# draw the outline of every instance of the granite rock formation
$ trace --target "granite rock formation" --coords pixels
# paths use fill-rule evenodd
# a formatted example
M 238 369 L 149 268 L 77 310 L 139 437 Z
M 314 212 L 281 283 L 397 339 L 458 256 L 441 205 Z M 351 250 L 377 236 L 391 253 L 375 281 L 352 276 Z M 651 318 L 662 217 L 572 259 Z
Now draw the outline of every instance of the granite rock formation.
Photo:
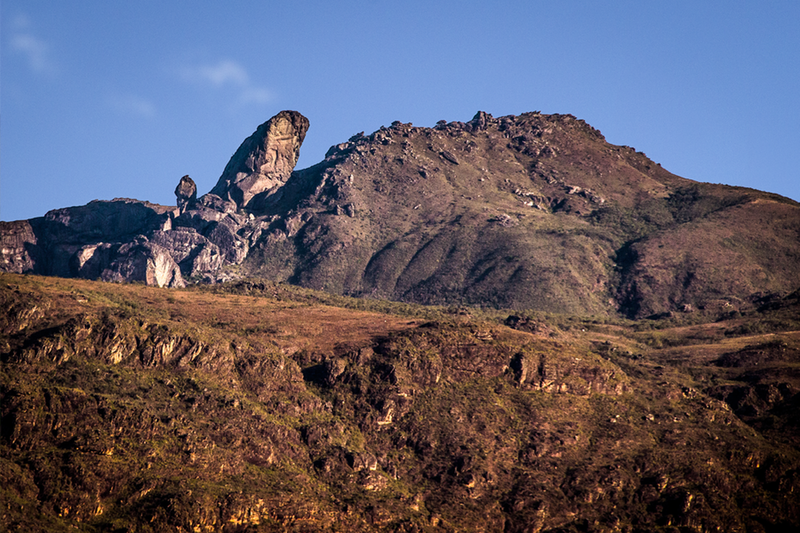
M 572 313 L 618 314 L 641 317 L 694 309 L 702 312 L 735 311 L 755 304 L 761 298 L 788 294 L 800 286 L 794 265 L 800 258 L 800 205 L 786 198 L 747 189 L 699 183 L 673 175 L 631 147 L 610 145 L 599 131 L 570 115 L 545 115 L 537 112 L 496 118 L 481 111 L 469 122 L 441 122 L 431 129 L 396 122 L 369 135 L 359 134 L 329 150 L 323 162 L 295 173 L 281 189 L 281 198 L 259 213 L 271 221 L 265 238 L 254 246 L 242 264 L 243 272 L 340 294 L 433 304 L 463 304 Z
M 211 193 L 233 202 L 240 208 L 259 207 L 268 196 L 284 185 L 291 175 L 299 157 L 299 150 L 309 126 L 308 119 L 296 111 L 283 111 L 258 127 L 256 131 L 242 143 L 229 162 Z
M 175 190 L 175 194 L 177 199 L 177 207 L 182 214 L 188 208 L 193 206 L 197 199 L 197 188 L 195 183 L 188 175 L 184 175 Z
M 322 162 L 301 171 L 293 170 L 310 122 L 296 111 L 284 111 L 261 125 L 235 152 L 213 190 L 197 199 L 195 183 L 186 175 L 177 186 L 178 209 L 125 199 L 51 211 L 41 218 L 3 224 L 0 267 L 6 271 L 125 280 L 140 279 L 157 285 L 220 281 L 255 276 L 353 296 L 374 297 L 430 304 L 459 304 L 636 317 L 695 312 L 708 313 L 737 312 L 799 289 L 796 266 L 800 259 L 800 205 L 790 199 L 749 189 L 700 183 L 673 175 L 631 147 L 610 145 L 599 131 L 570 115 L 547 115 L 536 112 L 498 118 L 480 111 L 468 122 L 440 122 L 432 129 L 396 122 L 369 135 L 359 134 L 331 148 Z M 147 275 L 133 274 L 124 245 L 135 242 Z M 146 259 L 160 256 L 165 249 L 180 271 L 180 279 L 166 262 Z

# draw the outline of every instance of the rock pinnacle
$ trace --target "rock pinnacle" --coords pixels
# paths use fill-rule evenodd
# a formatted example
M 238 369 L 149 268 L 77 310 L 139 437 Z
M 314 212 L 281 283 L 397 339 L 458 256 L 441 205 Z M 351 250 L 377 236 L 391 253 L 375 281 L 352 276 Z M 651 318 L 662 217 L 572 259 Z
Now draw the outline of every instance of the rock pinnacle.
M 234 202 L 238 208 L 244 208 L 251 204 L 254 199 L 268 196 L 284 184 L 291 175 L 299 157 L 299 150 L 309 126 L 309 120 L 297 111 L 282 111 L 258 127 L 256 131 L 241 144 L 228 163 L 211 193 Z

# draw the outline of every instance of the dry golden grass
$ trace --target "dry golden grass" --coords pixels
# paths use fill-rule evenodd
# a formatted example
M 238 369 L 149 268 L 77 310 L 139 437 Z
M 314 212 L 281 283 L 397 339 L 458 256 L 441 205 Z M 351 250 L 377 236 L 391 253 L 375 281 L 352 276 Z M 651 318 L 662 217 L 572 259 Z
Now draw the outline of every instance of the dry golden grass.
M 330 306 L 306 304 L 272 298 L 213 293 L 189 289 L 185 290 L 165 289 L 132 284 L 118 284 L 81 280 L 7 274 L 0 274 L 0 283 L 19 292 L 35 292 L 45 295 L 49 301 L 48 318 L 53 321 L 77 314 L 96 314 L 104 312 L 134 311 L 146 319 L 167 323 L 180 323 L 208 328 L 254 341 L 267 340 L 277 344 L 280 349 L 291 352 L 312 347 L 317 351 L 328 351 L 339 345 L 358 344 L 417 326 L 422 321 L 386 314 L 345 309 Z

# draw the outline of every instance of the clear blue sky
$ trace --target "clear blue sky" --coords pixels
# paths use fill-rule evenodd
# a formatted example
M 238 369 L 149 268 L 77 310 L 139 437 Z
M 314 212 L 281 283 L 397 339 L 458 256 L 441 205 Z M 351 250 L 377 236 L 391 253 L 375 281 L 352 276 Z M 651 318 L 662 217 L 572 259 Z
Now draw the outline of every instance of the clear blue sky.
M 179 177 L 190 174 L 202 195 L 212 188 L 235 149 L 261 123 L 283 109 L 300 110 L 311 122 L 298 169 L 320 162 L 328 148 L 363 130 L 369 133 L 396 120 L 432 127 L 439 119 L 468 121 L 479 109 L 497 116 L 533 111 L 574 114 L 600 130 L 611 143 L 631 145 L 676 174 L 696 180 L 754 187 L 800 200 L 797 156 L 800 144 L 800 1 L 590 1 L 307 1 L 87 0 L 75 1 L 3 0 L 1 7 L 0 136 L 0 220 L 13 220 L 44 215 L 48 210 L 121 196 L 172 205 Z

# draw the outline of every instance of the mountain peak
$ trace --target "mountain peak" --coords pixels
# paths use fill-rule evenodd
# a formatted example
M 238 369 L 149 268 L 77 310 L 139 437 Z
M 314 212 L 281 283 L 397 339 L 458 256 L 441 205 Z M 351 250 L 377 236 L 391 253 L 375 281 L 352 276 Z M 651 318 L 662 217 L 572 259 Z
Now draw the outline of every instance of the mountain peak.
M 358 134 L 330 149 L 319 164 L 294 172 L 309 121 L 297 111 L 283 111 L 262 124 L 237 149 L 212 192 L 195 201 L 191 179 L 183 179 L 176 190 L 180 209 L 164 208 L 136 202 L 111 202 L 61 210 L 53 216 L 0 226 L 4 247 L 0 259 L 0 269 L 53 275 L 132 279 L 122 267 L 135 259 L 150 266 L 150 247 L 123 248 L 134 239 L 157 250 L 167 250 L 186 280 L 216 282 L 242 277 L 262 277 L 341 294 L 432 304 L 461 304 L 570 313 L 642 317 L 695 309 L 710 313 L 753 306 L 766 295 L 783 295 L 799 289 L 795 267 L 800 253 L 796 237 L 800 229 L 800 205 L 791 200 L 748 189 L 700 183 L 676 176 L 631 147 L 611 145 L 598 130 L 572 115 L 534 112 L 496 117 L 479 110 L 469 122 L 442 120 L 430 129 L 397 121 L 368 135 Z
M 233 202 L 240 208 L 251 207 L 282 186 L 289 178 L 299 158 L 299 151 L 309 127 L 309 120 L 298 112 L 284 110 L 259 126 L 254 133 L 243 142 L 231 158 L 211 193 Z

